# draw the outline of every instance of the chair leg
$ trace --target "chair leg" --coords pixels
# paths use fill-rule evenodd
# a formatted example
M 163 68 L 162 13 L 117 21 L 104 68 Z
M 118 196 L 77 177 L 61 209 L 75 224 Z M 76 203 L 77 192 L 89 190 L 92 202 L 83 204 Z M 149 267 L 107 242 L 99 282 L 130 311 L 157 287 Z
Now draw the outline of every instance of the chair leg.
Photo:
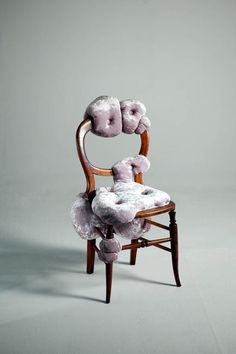
M 112 282 L 113 265 L 113 263 L 110 263 L 106 264 L 106 303 L 110 303 L 111 294 Z
M 87 272 L 88 274 L 92 274 L 94 271 L 95 252 L 95 251 L 94 247 L 96 243 L 96 239 L 92 239 L 94 240 L 88 240 L 87 243 Z
M 172 262 L 174 275 L 176 283 L 176 286 L 180 288 L 181 284 L 179 277 L 178 264 L 178 231 L 176 222 L 175 217 L 176 212 L 174 210 L 169 212 L 170 219 L 170 223 L 169 225 L 170 229 L 171 247 Z
M 137 248 L 133 248 L 135 249 L 131 249 L 130 252 L 130 265 L 135 265 L 136 262 Z M 138 240 L 136 239 L 132 240 L 131 239 L 131 244 L 135 244 L 138 243 Z

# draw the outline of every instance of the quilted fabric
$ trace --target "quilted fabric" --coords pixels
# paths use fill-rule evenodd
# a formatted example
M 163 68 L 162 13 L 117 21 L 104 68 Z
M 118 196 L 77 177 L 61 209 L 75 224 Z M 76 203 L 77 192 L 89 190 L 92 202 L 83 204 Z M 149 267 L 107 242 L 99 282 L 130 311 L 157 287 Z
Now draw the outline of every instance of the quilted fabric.
M 143 210 L 165 205 L 169 203 L 170 199 L 169 195 L 165 192 L 134 182 L 117 182 L 111 187 L 102 187 L 98 189 L 92 203 L 92 210 L 103 222 L 111 225 L 115 225 L 120 223 L 125 224 L 130 222 L 134 219 L 137 212 Z
M 86 109 L 85 113 L 85 117 L 89 117 L 92 122 L 92 130 L 94 134 L 104 137 L 113 137 L 119 135 L 122 131 L 127 134 L 133 134 L 131 133 L 141 134 L 150 127 L 150 120 L 145 116 L 146 112 L 146 107 L 140 101 L 128 99 L 120 102 L 117 98 L 110 96 L 99 96 L 90 103 Z
M 147 129 L 150 127 L 150 120 L 146 117 L 145 116 L 146 112 L 146 108 L 143 103 L 140 102 L 140 101 L 129 99 L 120 102 L 120 104 L 122 115 L 122 131 L 127 134 L 133 134 L 131 133 L 141 134 Z
M 93 101 L 89 104 L 85 112 L 85 116 L 89 116 L 92 120 L 93 128 L 93 133 L 100 136 L 107 137 L 113 137 L 120 134 L 122 131 L 122 123 L 120 105 L 119 101 L 117 98 L 110 96 L 99 96 Z

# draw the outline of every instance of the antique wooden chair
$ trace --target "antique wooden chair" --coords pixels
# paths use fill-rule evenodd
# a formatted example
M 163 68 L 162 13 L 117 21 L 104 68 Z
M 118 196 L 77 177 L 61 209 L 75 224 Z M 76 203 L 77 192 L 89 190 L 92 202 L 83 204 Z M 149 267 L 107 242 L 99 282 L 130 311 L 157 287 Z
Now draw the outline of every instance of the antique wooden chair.
M 165 251 L 171 252 L 172 259 L 172 263 L 176 286 L 180 287 L 181 283 L 179 278 L 178 265 L 178 237 L 177 226 L 175 218 L 175 203 L 171 201 L 167 205 L 146 210 L 142 210 L 136 214 L 136 218 L 145 218 L 147 222 L 157 227 L 169 231 L 169 237 L 159 239 L 149 240 L 143 237 L 139 237 L 138 239 L 132 240 L 130 244 L 126 244 L 122 246 L 122 250 L 130 250 L 130 264 L 135 266 L 137 249 L 143 247 L 155 246 Z M 90 163 L 85 151 L 85 138 L 86 134 L 92 131 L 92 123 L 89 118 L 85 118 L 78 127 L 76 134 L 76 142 L 78 154 L 87 180 L 87 187 L 86 192 L 90 202 L 92 202 L 96 192 L 95 187 L 95 179 L 94 175 L 103 176 L 112 176 L 112 169 L 107 169 L 96 167 Z M 96 244 L 96 239 L 91 240 L 87 240 L 87 273 L 91 275 L 94 271 L 95 252 L 99 250 Z M 105 264 L 106 270 L 106 303 L 110 302 L 112 282 L 113 263 Z M 147 130 L 140 135 L 141 141 L 141 145 L 139 153 L 141 155 L 147 156 L 149 145 L 149 134 Z M 147 218 L 169 212 L 170 221 L 169 226 L 157 222 Z M 107 234 L 104 236 L 109 239 L 114 237 L 112 225 L 109 225 Z M 142 173 L 135 175 L 135 182 L 143 184 Z M 170 247 L 164 246 L 165 242 L 170 242 Z

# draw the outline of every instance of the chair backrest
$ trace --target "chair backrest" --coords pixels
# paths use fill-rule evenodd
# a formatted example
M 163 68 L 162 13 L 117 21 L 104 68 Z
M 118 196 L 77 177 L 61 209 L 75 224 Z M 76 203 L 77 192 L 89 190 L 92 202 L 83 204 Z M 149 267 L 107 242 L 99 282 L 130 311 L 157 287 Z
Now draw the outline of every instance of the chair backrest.
M 90 118 L 85 118 L 81 123 L 78 128 L 76 134 L 76 144 L 79 157 L 81 163 L 84 171 L 87 183 L 86 194 L 87 192 L 88 197 L 92 199 L 94 195 L 95 189 L 95 180 L 94 175 L 105 176 L 112 176 L 113 174 L 112 169 L 106 169 L 97 167 L 92 164 L 89 160 L 86 154 L 85 147 L 85 137 L 88 132 L 92 132 L 92 122 Z M 140 136 L 141 140 L 141 145 L 139 153 L 141 155 L 147 156 L 149 145 L 149 141 L 150 139 L 148 131 L 144 131 Z M 142 173 L 138 173 L 140 174 L 135 175 L 135 182 L 143 184 L 142 177 Z

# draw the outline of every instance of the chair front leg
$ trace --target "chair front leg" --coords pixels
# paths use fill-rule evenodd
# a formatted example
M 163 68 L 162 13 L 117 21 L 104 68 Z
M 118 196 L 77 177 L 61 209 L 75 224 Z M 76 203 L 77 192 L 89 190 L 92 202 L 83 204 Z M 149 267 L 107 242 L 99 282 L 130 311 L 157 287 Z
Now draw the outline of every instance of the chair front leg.
M 130 265 L 135 265 L 136 262 L 137 248 L 133 248 L 133 250 L 131 247 L 130 254 Z M 132 241 L 131 239 L 131 244 L 137 244 L 138 242 L 138 240 L 137 239 L 133 239 Z
M 172 262 L 174 275 L 176 283 L 176 284 L 179 288 L 181 285 L 178 268 L 178 231 L 176 222 L 175 217 L 176 212 L 173 210 L 169 212 L 170 220 L 169 228 L 170 228 L 171 248 Z
M 112 285 L 113 267 L 113 262 L 109 262 L 111 263 L 106 263 L 106 303 L 110 303 L 111 293 Z M 114 237 L 113 231 L 113 227 L 111 224 L 108 228 L 106 236 L 107 239 L 113 239 Z
M 94 240 L 87 240 L 87 272 L 88 274 L 92 274 L 94 271 L 95 252 L 95 248 L 94 247 L 96 244 L 96 239 L 92 239 Z
M 113 263 L 107 263 L 106 266 L 106 303 L 110 303 L 111 293 L 112 283 L 113 267 Z

